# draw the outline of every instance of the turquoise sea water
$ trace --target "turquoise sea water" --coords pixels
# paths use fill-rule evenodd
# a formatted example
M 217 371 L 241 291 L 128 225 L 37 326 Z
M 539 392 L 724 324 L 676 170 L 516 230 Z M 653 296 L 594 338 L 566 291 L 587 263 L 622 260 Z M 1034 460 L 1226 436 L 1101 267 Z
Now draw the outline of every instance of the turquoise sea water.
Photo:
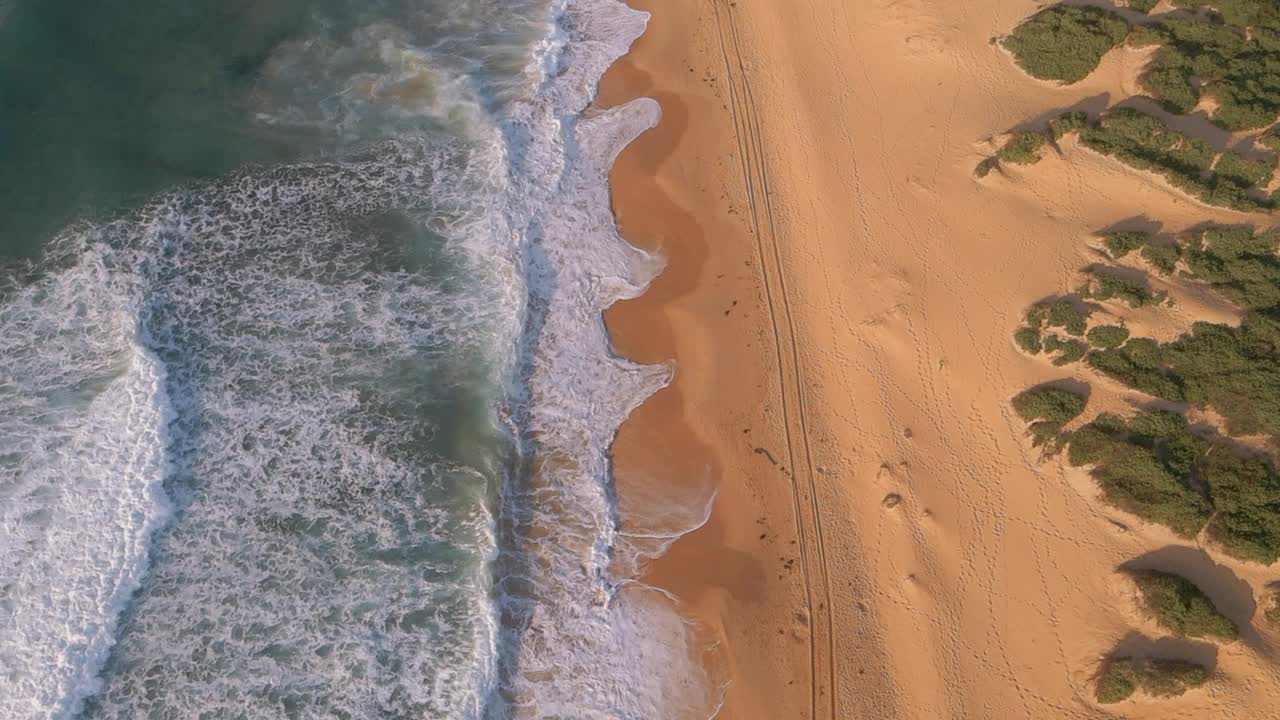
M 616 237 L 604 176 L 615 152 L 658 118 L 651 101 L 584 117 L 599 74 L 643 29 L 644 17 L 613 1 L 494 0 L 177 2 L 12 0 L 0 10 L 0 596 L 0 716 L 8 718 L 297 718 L 708 717 L 719 695 L 691 657 L 699 648 L 668 597 L 630 580 L 640 538 L 673 537 L 705 517 L 705 506 L 675 508 L 651 529 L 621 517 L 610 489 L 606 448 L 624 415 L 669 379 L 669 368 L 638 366 L 611 355 L 599 314 L 611 301 L 640 292 L 659 264 Z

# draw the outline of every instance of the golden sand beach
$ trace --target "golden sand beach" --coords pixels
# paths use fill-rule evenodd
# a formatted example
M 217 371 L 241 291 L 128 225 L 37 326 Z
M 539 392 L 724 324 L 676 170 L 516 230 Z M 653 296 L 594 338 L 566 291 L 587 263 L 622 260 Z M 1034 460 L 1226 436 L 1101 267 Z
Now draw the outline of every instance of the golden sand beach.
M 1033 448 L 1009 400 L 1028 387 L 1055 380 L 1090 380 L 1090 408 L 1122 411 L 1141 402 L 1133 390 L 1019 353 L 1010 337 L 1030 303 L 1079 286 L 1081 270 L 1096 259 L 1096 231 L 1156 217 L 1170 233 L 1204 222 L 1264 221 L 1200 204 L 1162 182 L 1065 141 L 1034 168 L 1009 167 L 980 180 L 972 172 L 1009 129 L 1034 125 L 1071 108 L 1096 113 L 1132 97 L 1145 52 L 1117 49 L 1084 81 L 1067 88 L 1029 78 L 991 38 L 1007 34 L 1040 6 L 1027 0 L 696 0 L 631 0 L 652 15 L 648 31 L 606 77 L 597 103 L 607 107 L 646 95 L 662 103 L 663 121 L 624 152 L 611 173 L 615 210 L 624 238 L 665 255 L 668 267 L 643 297 L 614 306 L 605 316 L 619 352 L 642 362 L 677 361 L 676 382 L 640 407 L 622 428 L 614 448 L 618 489 L 714 482 L 719 492 L 709 524 L 680 540 L 652 568 L 649 580 L 674 592 L 720 647 L 711 656 L 728 682 L 721 718 L 1161 718 L 1267 718 L 1280 714 L 1280 678 L 1272 657 L 1280 635 L 1257 622 L 1244 640 L 1227 646 L 1165 637 L 1138 612 L 1120 566 L 1131 563 L 1177 571 L 1212 591 L 1224 612 L 1243 627 L 1262 612 L 1257 598 L 1275 577 L 1265 566 L 1231 560 L 1105 505 L 1089 475 Z M 1091 688 L 1100 659 L 1118 647 L 1127 652 L 1194 659 L 1214 669 L 1210 683 L 1180 697 L 1097 705 Z M 1171 336 L 1197 318 L 1226 318 L 1231 311 L 1171 285 L 1177 304 L 1164 326 L 1135 313 L 1129 326 Z

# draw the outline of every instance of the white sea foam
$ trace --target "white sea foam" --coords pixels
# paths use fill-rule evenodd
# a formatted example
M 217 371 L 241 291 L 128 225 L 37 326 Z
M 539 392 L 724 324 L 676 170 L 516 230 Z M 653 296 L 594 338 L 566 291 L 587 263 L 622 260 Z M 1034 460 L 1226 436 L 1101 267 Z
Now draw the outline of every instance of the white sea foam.
M 641 562 L 705 520 L 712 497 L 613 498 L 606 450 L 623 418 L 671 379 L 672 366 L 642 366 L 613 354 L 600 314 L 609 304 L 642 293 L 662 262 L 619 238 L 609 204 L 607 170 L 620 149 L 660 118 L 657 103 L 645 99 L 583 119 L 602 72 L 642 33 L 647 17 L 613 0 L 555 0 L 527 68 L 528 99 L 493 109 L 461 68 L 393 27 L 375 22 L 340 44 L 328 37 L 284 47 L 264 69 L 262 118 L 275 124 L 333 127 L 353 138 L 399 138 L 356 161 L 256 173 L 158 199 L 131 221 L 96 230 L 101 246 L 85 254 L 77 268 L 28 288 L 30 303 L 9 302 L 4 326 L 39 330 L 11 336 L 14 387 L 0 386 L 0 398 L 20 409 L 0 421 L 32 458 L 90 456 L 66 482 L 51 482 L 56 463 L 4 475 L 4 538 L 4 562 L 6 636 L 0 652 L 17 651 L 0 680 L 15 717 L 47 717 L 79 707 L 109 649 L 117 616 L 147 562 L 146 536 L 165 518 L 159 480 L 167 460 L 180 521 L 161 536 L 152 573 L 142 588 L 93 703 L 93 717 L 266 717 L 288 712 L 373 718 L 413 713 L 423 717 L 703 718 L 715 713 L 720 689 L 696 661 L 703 648 L 669 595 L 634 582 Z M 468 454 L 487 430 L 458 411 L 455 427 L 414 421 L 413 402 L 509 378 L 506 419 L 526 454 L 522 471 L 508 478 L 496 530 L 485 503 L 496 460 Z M 470 282 L 446 291 L 437 277 L 377 264 L 366 235 L 343 223 L 391 207 L 439 236 L 444 263 Z M 403 135 L 423 118 L 451 129 L 463 142 L 426 145 Z M 653 521 L 672 501 L 690 509 L 686 524 Z M 42 587 L 22 558 L 66 572 Z M 165 388 L 175 416 L 165 455 Z M 370 381 L 387 376 L 402 381 L 393 391 Z M 489 562 L 497 563 L 502 585 L 492 589 Z M 54 363 L 29 348 L 65 354 Z
M 170 413 L 164 389 L 164 366 L 139 343 L 129 296 L 109 278 L 98 253 L 90 250 L 76 266 L 23 291 L 0 310 L 0 378 L 0 440 L 8 453 L 0 475 L 0 587 L 4 587 L 0 629 L 0 716 L 16 719 L 73 717 L 97 686 L 96 676 L 114 640 L 117 617 L 138 586 L 146 567 L 149 534 L 164 521 L 169 508 L 161 486 L 166 470 L 166 436 Z
M 536 66 L 548 70 L 542 93 L 513 122 L 521 135 L 534 138 L 524 150 L 520 196 L 527 205 L 512 215 L 525 215 L 525 275 L 529 283 L 529 309 L 522 391 L 527 393 L 526 445 L 533 469 L 506 497 L 511 550 L 530 558 L 504 566 L 509 642 L 516 650 L 505 672 L 515 717 L 615 718 L 706 718 L 718 708 L 720 688 L 698 663 L 702 648 L 668 595 L 640 585 L 618 570 L 637 569 L 638 555 L 617 563 L 618 553 L 653 553 L 706 519 L 692 517 L 687 527 L 645 527 L 642 518 L 628 538 L 620 533 L 606 452 L 620 424 L 639 404 L 670 381 L 672 366 L 642 366 L 613 354 L 601 312 L 616 301 L 641 294 L 661 267 L 662 259 L 629 245 L 618 234 L 608 198 L 607 171 L 621 149 L 660 120 L 660 107 L 647 98 L 583 118 L 604 70 L 643 32 L 648 16 L 613 0 L 583 0 L 557 4 L 559 30 L 551 32 Z M 644 535 L 664 537 L 656 543 L 635 542 Z M 710 491 L 696 506 L 710 505 Z

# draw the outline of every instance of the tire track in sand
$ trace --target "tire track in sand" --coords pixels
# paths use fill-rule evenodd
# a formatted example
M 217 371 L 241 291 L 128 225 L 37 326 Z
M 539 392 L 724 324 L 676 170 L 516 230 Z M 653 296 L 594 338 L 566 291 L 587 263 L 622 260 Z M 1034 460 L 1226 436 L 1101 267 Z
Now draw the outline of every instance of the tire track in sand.
M 769 311 L 776 355 L 783 416 L 783 426 L 789 468 L 783 470 L 792 488 L 794 514 L 798 533 L 797 543 L 807 601 L 811 686 L 810 718 L 839 718 L 830 583 L 805 409 L 804 376 L 796 339 L 795 324 L 786 287 L 769 189 L 769 177 L 764 155 L 759 118 L 741 52 L 741 39 L 730 1 L 711 0 L 730 94 L 730 103 L 752 227 Z

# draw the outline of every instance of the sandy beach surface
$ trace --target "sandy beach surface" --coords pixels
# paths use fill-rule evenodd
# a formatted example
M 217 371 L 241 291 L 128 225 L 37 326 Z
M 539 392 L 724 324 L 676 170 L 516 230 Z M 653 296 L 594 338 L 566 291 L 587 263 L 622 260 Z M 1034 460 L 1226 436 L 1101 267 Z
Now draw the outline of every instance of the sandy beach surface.
M 1015 393 L 1044 382 L 1075 378 L 1092 385 L 1089 413 L 1130 410 L 1143 399 L 1117 384 L 1019 353 L 1010 338 L 1029 304 L 1079 287 L 1082 269 L 1098 258 L 1097 231 L 1131 226 L 1175 233 L 1205 221 L 1265 221 L 1200 205 L 1157 180 L 1066 141 L 1041 163 L 975 178 L 973 170 L 1011 128 L 1039 127 L 1062 110 L 1137 105 L 1135 78 L 1147 55 L 1121 49 L 1083 82 L 1063 88 L 1026 77 L 992 41 L 1040 7 L 1026 0 L 695 0 L 631 0 L 652 15 L 648 32 L 606 77 L 598 104 L 609 107 L 645 95 L 662 103 L 663 121 L 624 152 L 612 174 L 616 215 L 627 240 L 665 255 L 668 267 L 644 297 L 614 306 L 606 316 L 619 353 L 648 363 L 676 359 L 676 380 L 628 419 L 614 446 L 619 494 L 713 486 L 719 490 L 711 519 L 651 566 L 649 581 L 673 591 L 718 647 L 707 658 L 728 684 L 721 718 L 1266 718 L 1280 715 L 1280 677 L 1272 660 L 1280 636 L 1257 621 L 1240 642 L 1222 646 L 1171 638 L 1139 613 L 1120 566 L 1174 570 L 1196 581 L 1243 627 L 1260 615 L 1259 597 L 1276 575 L 1263 566 L 1232 561 L 1102 504 L 1092 479 L 1058 459 L 1043 461 L 1008 402 Z M 1215 669 L 1210 684 L 1173 700 L 1138 697 L 1104 708 L 1093 701 L 1092 681 L 1101 658 L 1115 651 L 1194 659 Z M 1172 338 L 1195 318 L 1230 319 L 1232 311 L 1175 282 L 1173 313 L 1125 315 L 1128 325 Z M 1231 139 L 1195 116 L 1169 119 L 1223 149 Z

